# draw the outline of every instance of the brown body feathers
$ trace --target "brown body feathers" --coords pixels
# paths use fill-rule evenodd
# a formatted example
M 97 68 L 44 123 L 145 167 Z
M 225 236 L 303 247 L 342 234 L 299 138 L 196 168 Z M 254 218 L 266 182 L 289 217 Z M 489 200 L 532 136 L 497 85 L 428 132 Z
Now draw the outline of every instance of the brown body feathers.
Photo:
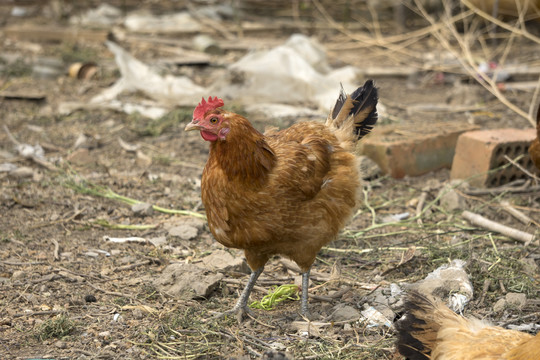
M 468 319 L 455 313 L 439 300 L 422 295 L 417 292 L 410 292 L 405 301 L 405 314 L 395 325 L 398 335 L 397 347 L 399 352 L 409 360 L 540 360 L 540 333 L 535 336 L 521 332 L 490 325 L 477 319 Z

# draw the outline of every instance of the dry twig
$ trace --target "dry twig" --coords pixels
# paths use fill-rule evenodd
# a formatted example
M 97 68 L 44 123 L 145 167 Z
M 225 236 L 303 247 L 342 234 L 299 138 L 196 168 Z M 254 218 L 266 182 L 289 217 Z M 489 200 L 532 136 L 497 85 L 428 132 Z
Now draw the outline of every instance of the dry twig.
M 463 211 L 462 216 L 473 224 L 480 226 L 489 230 L 497 232 L 516 240 L 524 243 L 526 247 L 530 243 L 534 240 L 534 235 L 512 228 L 490 220 L 478 214 L 473 213 L 468 211 Z
M 59 244 L 57 240 L 53 238 L 51 241 L 53 242 L 54 246 L 53 255 L 55 260 L 58 261 L 60 260 L 59 251 Z
M 520 221 L 526 225 L 528 225 L 532 223 L 534 223 L 538 226 L 540 226 L 540 225 L 528 216 L 515 208 L 507 201 L 505 200 L 506 201 L 501 201 L 501 205 L 503 209 Z

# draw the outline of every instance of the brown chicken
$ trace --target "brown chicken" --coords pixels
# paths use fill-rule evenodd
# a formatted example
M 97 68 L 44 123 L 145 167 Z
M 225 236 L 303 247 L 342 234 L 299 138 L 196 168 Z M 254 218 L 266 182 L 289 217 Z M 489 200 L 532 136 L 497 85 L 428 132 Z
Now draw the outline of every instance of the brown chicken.
M 399 352 L 409 360 L 540 360 L 540 333 L 535 336 L 522 332 L 490 325 L 483 321 L 475 319 L 468 319 L 453 312 L 440 300 L 424 296 L 417 292 L 410 292 L 407 296 L 405 303 L 405 314 L 395 325 L 398 335 L 397 347 Z
M 260 134 L 244 117 L 221 108 L 224 104 L 221 99 L 209 97 L 208 101 L 203 100 L 194 110 L 192 122 L 187 125 L 185 130 L 199 130 L 202 138 L 210 143 L 209 157 L 203 172 L 201 184 L 202 200 L 206 210 L 209 227 L 216 240 L 227 247 L 243 249 L 248 263 L 253 272 L 237 303 L 228 313 L 236 313 L 240 319 L 247 310 L 247 302 L 251 291 L 269 258 L 276 254 L 284 255 L 297 263 L 303 272 L 302 283 L 301 312 L 308 315 L 307 299 L 308 293 L 309 270 L 322 246 L 334 239 L 351 216 L 358 203 L 360 182 L 359 168 L 354 152 L 356 142 L 370 131 L 377 120 L 376 106 L 378 99 L 373 81 L 369 80 L 349 96 L 342 89 L 337 101 L 324 124 L 317 122 L 302 122 L 280 131 L 272 129 Z
M 536 122 L 537 122 L 536 128 L 537 130 L 537 137 L 533 141 L 529 147 L 529 152 L 531 159 L 537 168 L 540 170 L 540 105 L 537 110 Z

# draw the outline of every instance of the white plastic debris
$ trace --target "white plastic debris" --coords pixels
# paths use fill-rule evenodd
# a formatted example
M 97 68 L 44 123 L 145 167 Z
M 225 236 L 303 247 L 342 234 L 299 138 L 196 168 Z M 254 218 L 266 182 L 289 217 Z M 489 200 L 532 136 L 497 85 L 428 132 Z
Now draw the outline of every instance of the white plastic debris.
M 16 145 L 16 149 L 20 156 L 27 158 L 30 158 L 35 157 L 39 159 L 44 159 L 44 149 L 40 146 L 42 145 L 37 144 L 33 146 L 28 144 L 22 143 Z
M 460 293 L 455 293 L 450 295 L 448 302 L 449 303 L 449 307 L 455 312 L 463 313 L 462 312 L 463 310 L 469 301 L 469 297 L 465 295 Z
M 269 50 L 251 52 L 229 67 L 229 77 L 224 78 L 215 87 L 215 94 L 225 94 L 234 99 L 242 99 L 246 104 L 253 103 L 283 103 L 288 104 L 311 103 L 327 111 L 335 101 L 338 95 L 341 83 L 347 91 L 354 91 L 358 70 L 350 65 L 333 71 L 328 64 L 323 47 L 316 41 L 301 34 L 293 34 L 286 43 Z M 242 78 L 242 82 L 232 80 Z
M 409 218 L 410 214 L 409 212 L 405 212 L 403 213 L 393 214 L 382 217 L 380 221 L 382 223 L 389 223 L 398 222 L 406 219 Z
M 390 321 L 381 313 L 372 306 L 368 306 L 363 310 L 361 312 L 362 316 L 366 319 L 368 328 L 373 327 L 379 327 L 384 326 L 390 328 L 392 325 L 391 321 Z
M 108 4 L 102 4 L 95 9 L 90 9 L 86 12 L 84 14 L 72 16 L 69 20 L 70 24 L 82 26 L 101 27 L 108 27 L 119 24 L 121 20 L 122 16 L 122 10 L 118 8 Z
M 111 255 L 111 253 L 105 250 L 99 249 L 93 249 L 89 250 L 91 251 L 103 254 L 104 255 L 107 257 L 110 257 Z
M 115 243 L 119 243 L 136 242 L 145 243 L 148 241 L 144 238 L 138 237 L 130 237 L 120 238 L 105 236 L 103 236 L 103 240 Z
M 163 33 L 185 31 L 197 32 L 201 30 L 200 24 L 187 12 L 182 12 L 178 13 L 158 16 L 148 13 L 134 13 L 127 15 L 124 21 L 124 25 L 128 30 L 138 32 L 151 33 L 158 32 Z
M 300 106 L 294 106 L 285 104 L 269 103 L 253 103 L 249 104 L 246 104 L 245 108 L 247 112 L 251 114 L 256 113 L 262 114 L 276 118 L 290 118 L 302 116 L 303 117 L 308 117 L 321 118 L 327 115 L 328 111 L 320 111 Z
M 539 331 L 537 330 L 540 330 L 540 324 L 534 323 L 529 323 L 527 324 L 513 325 L 511 324 L 507 326 L 510 329 L 525 332 L 530 332 L 534 333 Z
M 265 115 L 273 117 L 325 116 L 337 98 L 341 84 L 348 93 L 355 90 L 359 83 L 358 79 L 359 69 L 352 66 L 347 66 L 337 69 L 332 69 L 327 61 L 324 48 L 313 39 L 300 34 L 295 34 L 284 44 L 269 50 L 256 51 L 249 53 L 228 68 L 228 72 L 220 78 L 214 80 L 211 87 L 207 88 L 197 85 L 189 78 L 185 76 L 160 75 L 148 65 L 136 59 L 116 43 L 108 41 L 106 45 L 115 56 L 115 60 L 122 76 L 114 85 L 92 98 L 88 104 L 59 104 L 59 112 L 68 113 L 78 108 L 109 108 L 131 113 L 136 111 L 147 117 L 154 118 L 162 116 L 173 106 L 195 106 L 203 96 L 218 96 L 227 100 L 232 99 L 245 105 L 248 112 L 261 111 L 261 106 L 265 107 Z M 117 99 L 121 93 L 141 92 L 153 100 L 139 101 L 136 104 Z M 384 107 L 379 103 L 378 108 L 379 114 L 384 112 Z
M 473 298 L 473 288 L 468 275 L 464 268 L 466 262 L 460 259 L 454 259 L 449 263 L 441 266 L 427 275 L 425 279 L 419 282 L 415 286 L 419 292 L 426 294 L 431 294 L 442 298 L 448 296 L 448 304 L 451 309 L 456 312 L 461 313 L 466 305 Z
M 391 283 L 390 285 L 391 297 L 397 297 L 397 296 L 402 294 L 403 292 L 403 291 L 399 285 L 395 283 Z
M 120 104 L 114 102 L 117 96 L 124 92 L 130 92 L 141 91 L 158 103 L 153 106 L 169 107 L 181 105 L 186 105 L 190 106 L 198 103 L 203 96 L 207 95 L 206 89 L 197 85 L 187 77 L 183 76 L 177 77 L 170 75 L 161 76 L 147 65 L 135 58 L 114 42 L 107 41 L 106 44 L 110 51 L 114 53 L 116 62 L 122 76 L 115 84 L 98 95 L 91 99 L 90 103 L 113 106 L 117 106 Z M 141 113 L 142 109 L 136 105 L 131 105 Z M 126 112 L 130 109 L 124 109 Z
M 18 168 L 17 165 L 10 163 L 4 163 L 0 164 L 0 172 L 10 172 L 15 170 Z

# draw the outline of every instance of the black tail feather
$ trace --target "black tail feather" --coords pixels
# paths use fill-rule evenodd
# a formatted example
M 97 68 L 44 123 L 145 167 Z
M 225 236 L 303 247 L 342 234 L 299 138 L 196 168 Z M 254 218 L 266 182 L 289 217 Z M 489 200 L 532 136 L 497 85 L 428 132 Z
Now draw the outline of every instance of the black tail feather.
M 422 309 L 431 306 L 430 300 L 416 291 L 410 291 L 407 295 L 404 305 L 404 312 L 402 317 L 393 324 L 398 334 L 396 346 L 400 354 L 404 356 L 409 360 L 430 360 L 429 356 L 431 349 L 427 348 L 425 344 L 414 336 L 418 332 L 422 332 L 426 330 L 426 321 L 416 316 L 418 312 L 422 313 Z
M 347 98 L 347 95 L 344 90 L 342 84 L 341 86 L 340 93 L 338 98 L 334 107 L 331 115 L 333 119 L 337 118 L 337 117 L 345 102 Z M 359 89 L 355 90 L 358 91 L 358 90 Z
M 364 117 L 359 119 L 360 122 L 355 123 L 355 133 L 359 139 L 371 132 L 378 119 L 377 109 L 376 107 L 378 100 L 378 92 L 373 80 L 367 80 L 364 85 L 355 90 L 351 95 L 354 105 L 350 112 L 355 118 L 360 112 L 369 110 L 369 113 Z

